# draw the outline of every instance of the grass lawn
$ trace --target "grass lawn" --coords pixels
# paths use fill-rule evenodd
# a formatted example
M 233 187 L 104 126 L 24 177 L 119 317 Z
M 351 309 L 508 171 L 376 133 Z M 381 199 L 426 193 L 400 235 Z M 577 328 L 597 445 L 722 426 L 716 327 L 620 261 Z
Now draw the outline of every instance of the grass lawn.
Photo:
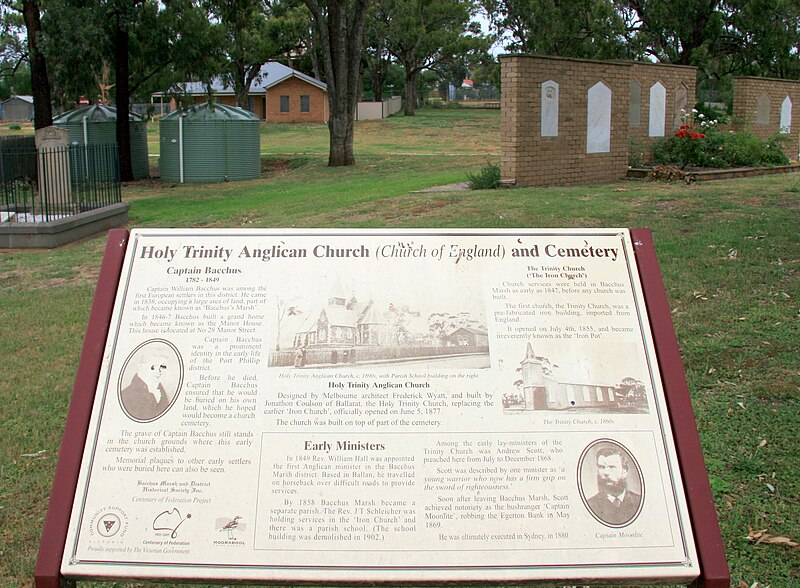
M 327 129 L 322 125 L 262 125 L 267 174 L 257 181 L 194 186 L 148 181 L 126 185 L 122 196 L 131 203 L 131 226 L 210 227 L 586 227 L 619 226 L 652 228 L 688 379 L 734 585 L 786 588 L 800 586 L 800 547 L 747 539 L 758 531 L 800 542 L 800 454 L 796 447 L 800 425 L 800 177 L 791 174 L 689 185 L 631 182 L 586 187 L 438 193 L 414 193 L 426 187 L 465 180 L 465 175 L 499 159 L 499 112 L 464 110 L 424 110 L 417 116 L 358 123 L 356 134 L 357 167 L 327 169 Z M 0 250 L 0 413 L 5 433 L 0 449 L 0 586 L 30 586 L 65 418 L 105 238 L 100 236 L 54 250 Z

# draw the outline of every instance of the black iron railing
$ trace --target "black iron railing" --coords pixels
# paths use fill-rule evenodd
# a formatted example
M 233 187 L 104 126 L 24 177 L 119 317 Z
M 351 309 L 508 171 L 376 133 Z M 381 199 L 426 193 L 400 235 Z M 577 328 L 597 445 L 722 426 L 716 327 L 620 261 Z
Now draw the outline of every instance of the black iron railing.
M 31 137 L 0 140 L 0 222 L 48 222 L 121 202 L 121 194 L 116 144 L 88 145 L 74 145 L 36 150 Z

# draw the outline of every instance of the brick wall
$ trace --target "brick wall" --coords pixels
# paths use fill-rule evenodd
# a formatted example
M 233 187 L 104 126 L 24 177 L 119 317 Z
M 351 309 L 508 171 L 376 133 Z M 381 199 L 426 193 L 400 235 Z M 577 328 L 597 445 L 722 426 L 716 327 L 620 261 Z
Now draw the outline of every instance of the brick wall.
M 294 77 L 270 88 L 267 92 L 267 122 L 307 122 L 326 123 L 328 119 L 328 94 L 316 86 Z M 289 96 L 289 112 L 280 112 L 280 96 Z M 301 96 L 309 96 L 309 112 L 301 112 Z
M 681 125 L 681 108 L 689 112 L 696 106 L 696 68 L 685 66 L 633 62 L 631 66 L 631 81 L 636 81 L 641 87 L 640 121 L 638 125 L 630 124 L 629 129 L 629 141 L 631 149 L 641 149 L 645 161 L 649 160 L 652 154 L 652 147 L 654 142 L 673 135 Z M 650 90 L 658 81 L 666 88 L 665 121 L 665 130 L 664 137 L 650 137 L 649 132 L 650 100 Z M 678 102 L 681 85 L 685 90 L 686 101 L 683 107 Z
M 568 185 L 614 181 L 624 178 L 627 172 L 629 142 L 632 137 L 648 151 L 653 140 L 648 135 L 650 87 L 659 80 L 666 89 L 665 135 L 669 135 L 680 119 L 676 120 L 676 89 L 683 83 L 686 91 L 686 106 L 689 111 L 695 104 L 695 68 L 628 62 L 614 62 L 514 55 L 501 57 L 502 74 L 501 125 L 502 140 L 501 175 L 503 182 L 523 186 Z M 606 153 L 587 153 L 587 124 L 588 90 L 600 81 L 611 90 L 611 135 L 610 150 Z M 542 83 L 554 80 L 559 86 L 558 115 L 558 136 L 541 136 Z M 635 79 L 641 85 L 640 124 L 629 128 L 631 81 Z
M 785 154 L 792 159 L 797 159 L 800 148 L 800 82 L 768 78 L 747 78 L 734 78 L 734 97 L 733 110 L 734 128 L 745 130 L 762 139 L 767 139 L 779 133 L 780 129 L 781 106 L 785 98 L 789 96 L 792 106 L 790 132 L 786 135 L 790 139 L 783 147 Z M 769 99 L 769 115 L 767 123 L 759 124 L 758 119 L 758 105 L 759 99 L 763 94 Z
M 627 139 L 629 79 L 630 66 L 607 62 L 530 56 L 505 56 L 501 58 L 502 67 L 501 130 L 501 175 L 503 182 L 522 186 L 569 185 L 597 182 L 610 182 L 624 177 L 627 170 Z M 587 91 L 600 81 L 611 90 L 611 132 L 610 151 L 606 153 L 587 153 Z M 558 136 L 541 136 L 541 101 L 542 84 L 548 80 L 559 84 L 558 117 Z

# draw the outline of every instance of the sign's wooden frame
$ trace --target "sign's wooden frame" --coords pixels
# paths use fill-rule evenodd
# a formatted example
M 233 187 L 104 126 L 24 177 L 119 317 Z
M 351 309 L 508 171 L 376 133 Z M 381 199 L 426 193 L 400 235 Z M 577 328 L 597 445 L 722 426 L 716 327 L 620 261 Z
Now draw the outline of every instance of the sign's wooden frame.
M 682 362 L 651 232 L 647 229 L 632 229 L 631 234 L 670 417 L 697 549 L 701 574 L 693 585 L 706 588 L 729 588 L 730 577 L 691 403 Z M 117 289 L 129 236 L 126 229 L 110 230 L 102 263 L 68 413 L 35 572 L 35 588 L 61 588 L 75 585 L 75 580 L 63 577 L 60 570 L 92 407 Z

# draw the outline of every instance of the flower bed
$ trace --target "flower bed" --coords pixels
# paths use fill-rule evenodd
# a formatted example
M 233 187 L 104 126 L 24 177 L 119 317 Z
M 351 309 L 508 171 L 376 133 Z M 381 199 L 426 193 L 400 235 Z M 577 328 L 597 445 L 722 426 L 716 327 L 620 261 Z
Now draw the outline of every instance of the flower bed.
M 653 151 L 653 158 L 655 163 L 676 165 L 680 167 L 719 168 L 784 166 L 790 163 L 782 148 L 789 137 L 785 134 L 778 134 L 765 141 L 745 131 L 720 131 L 718 121 L 694 110 L 684 116 L 684 123 L 673 136 L 655 145 Z

